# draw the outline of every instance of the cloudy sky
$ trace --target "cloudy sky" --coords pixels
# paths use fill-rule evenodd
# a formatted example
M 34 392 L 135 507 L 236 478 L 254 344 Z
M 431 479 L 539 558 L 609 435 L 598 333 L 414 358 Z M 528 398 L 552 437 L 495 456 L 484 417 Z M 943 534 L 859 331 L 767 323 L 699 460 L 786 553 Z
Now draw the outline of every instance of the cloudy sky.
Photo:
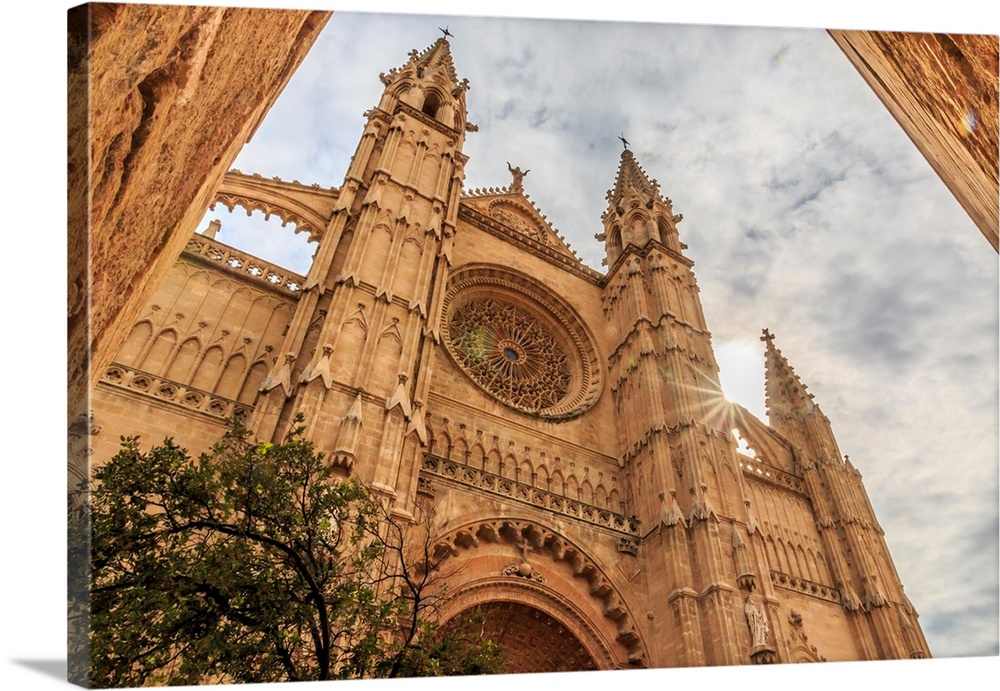
M 404 63 L 409 49 L 426 49 L 447 25 L 457 72 L 472 83 L 467 98 L 469 117 L 481 129 L 467 137 L 467 189 L 506 185 L 510 179 L 505 162 L 530 170 L 524 189 L 587 264 L 599 269 L 604 247 L 594 239 L 622 151 L 617 135 L 623 131 L 640 163 L 684 216 L 679 230 L 695 269 L 727 396 L 764 418 L 761 328 L 766 327 L 832 422 L 842 450 L 860 469 L 903 581 L 935 656 L 997 655 L 998 592 L 998 268 L 997 255 L 827 34 L 820 30 L 375 14 L 337 12 L 236 165 L 243 171 L 338 187 L 361 134 L 364 110 L 376 104 L 383 88 L 377 74 Z M 307 266 L 310 252 L 303 240 L 267 227 L 263 234 L 283 244 L 259 253 L 298 252 L 285 262 Z M 214 212 L 223 222 L 222 240 L 240 244 L 244 225 Z
M 760 329 L 766 325 L 833 423 L 841 446 L 861 470 L 902 577 L 935 655 L 997 655 L 998 525 L 997 429 L 998 291 L 997 256 L 826 35 L 817 31 L 691 27 L 349 15 L 338 11 L 237 165 L 246 171 L 338 186 L 361 132 L 362 114 L 382 92 L 377 73 L 402 64 L 409 49 L 427 47 L 448 24 L 458 73 L 470 80 L 469 117 L 482 128 L 468 139 L 468 187 L 506 185 L 506 161 L 532 170 L 524 182 L 528 194 L 589 264 L 600 262 L 600 246 L 593 238 L 618 164 L 620 131 L 625 133 L 643 166 L 686 217 L 679 229 L 694 261 L 728 396 L 763 415 Z M 12 8 L 16 30 L 0 46 L 6 64 L 32 67 L 5 71 L 5 87 L 19 106 L 6 110 L 4 188 L 30 214 L 9 224 L 7 335 L 2 341 L 8 398 L 22 412 L 7 419 L 30 434 L 9 435 L 3 513 L 8 568 L 0 570 L 4 621 L 0 676 L 14 688 L 61 688 L 65 668 L 62 433 L 45 433 L 62 424 L 65 296 L 62 282 L 39 267 L 64 265 L 65 249 L 50 233 L 61 224 L 59 182 L 65 159 L 65 3 L 20 3 Z M 963 31 L 998 31 L 987 0 L 915 5 L 901 15 L 864 0 L 823 3 L 705 0 L 650 9 L 643 0 L 574 5 L 573 16 L 725 24 Z M 422 0 L 419 10 L 544 17 L 567 16 L 554 0 L 511 0 L 479 7 L 460 0 Z M 946 681 L 975 669 L 996 673 L 997 666 L 941 661 L 919 666 L 920 676 Z M 744 668 L 728 678 L 749 689 L 776 679 L 808 681 L 801 666 L 786 666 L 761 677 Z M 256 6 L 333 7 L 332 1 L 246 0 Z M 911 674 L 916 665 L 864 666 L 864 676 Z M 389 0 L 342 0 L 339 8 L 401 9 Z M 702 670 L 670 670 L 669 683 L 703 683 Z M 296 241 L 285 236 L 280 261 L 295 262 Z M 824 667 L 824 678 L 843 678 L 844 666 Z M 669 678 L 633 673 L 640 683 L 662 683 Z M 21 333 L 38 334 L 27 349 Z

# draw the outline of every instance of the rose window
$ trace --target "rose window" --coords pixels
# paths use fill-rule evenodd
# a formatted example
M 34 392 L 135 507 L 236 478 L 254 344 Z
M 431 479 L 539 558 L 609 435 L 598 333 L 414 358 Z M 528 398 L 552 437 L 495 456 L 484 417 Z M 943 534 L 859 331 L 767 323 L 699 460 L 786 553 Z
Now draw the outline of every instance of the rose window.
M 522 410 L 535 412 L 554 406 L 564 398 L 569 390 L 571 379 L 569 360 L 564 350 L 553 336 L 538 319 L 515 305 L 490 298 L 482 298 L 466 302 L 451 315 L 449 334 L 453 352 L 466 371 L 479 385 L 511 406 Z
M 456 271 L 450 276 L 441 323 L 444 348 L 454 362 L 477 387 L 501 403 L 522 413 L 556 421 L 578 417 L 596 402 L 602 389 L 601 367 L 595 343 L 587 328 L 576 312 L 565 300 L 531 277 L 504 267 L 472 263 Z

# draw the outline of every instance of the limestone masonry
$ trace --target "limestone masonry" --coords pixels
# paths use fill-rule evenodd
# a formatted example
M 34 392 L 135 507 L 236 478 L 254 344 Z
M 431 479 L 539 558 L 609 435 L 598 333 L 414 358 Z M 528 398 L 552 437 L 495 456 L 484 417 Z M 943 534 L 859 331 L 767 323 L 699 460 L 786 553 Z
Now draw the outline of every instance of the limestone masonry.
M 435 504 L 436 553 L 461 566 L 449 578 L 444 620 L 478 604 L 488 613 L 486 628 L 509 648 L 519 672 L 929 657 L 915 609 L 906 597 L 856 467 L 840 453 L 828 420 L 765 330 L 767 424 L 724 398 L 692 266 L 677 231 L 681 216 L 627 148 L 622 153 L 603 218 L 607 274 L 584 266 L 523 192 L 524 171 L 511 167 L 512 183 L 503 189 L 464 190 L 467 87 L 454 68 L 449 42 L 443 37 L 381 77 L 385 90 L 372 108 L 342 186 L 332 190 L 230 171 L 214 196 L 217 204 L 267 212 L 290 222 L 319 243 L 311 268 L 304 276 L 219 243 L 211 230 L 194 236 L 127 327 L 131 329 L 93 390 L 92 459 L 109 459 L 121 435 L 140 435 L 149 444 L 171 435 L 196 454 L 224 433 L 227 416 L 245 418 L 260 440 L 283 438 L 297 412 L 304 412 L 308 435 L 344 475 L 359 476 L 390 504 L 398 521 L 419 520 L 426 501 Z M 740 453 L 735 429 L 752 452 Z

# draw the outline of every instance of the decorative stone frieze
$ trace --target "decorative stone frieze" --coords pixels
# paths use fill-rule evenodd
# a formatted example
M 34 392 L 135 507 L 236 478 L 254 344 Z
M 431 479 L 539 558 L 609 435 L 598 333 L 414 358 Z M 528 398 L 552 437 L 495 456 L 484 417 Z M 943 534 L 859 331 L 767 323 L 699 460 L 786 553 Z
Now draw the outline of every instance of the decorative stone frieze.
M 425 454 L 421 473 L 447 480 L 521 502 L 571 518 L 631 536 L 640 535 L 638 520 L 629 517 L 523 483 L 443 458 Z
M 184 252 L 198 258 L 204 258 L 222 267 L 228 271 L 291 295 L 299 295 L 306 278 L 262 260 L 201 235 L 194 235 L 188 242 Z
M 818 583 L 802 578 L 789 575 L 772 569 L 770 573 L 772 584 L 776 587 L 791 590 L 831 602 L 841 604 L 841 594 L 836 588 Z
M 137 370 L 113 362 L 106 370 L 100 382 L 143 396 L 222 419 L 234 417 L 239 419 L 248 420 L 254 406 L 247 405 Z

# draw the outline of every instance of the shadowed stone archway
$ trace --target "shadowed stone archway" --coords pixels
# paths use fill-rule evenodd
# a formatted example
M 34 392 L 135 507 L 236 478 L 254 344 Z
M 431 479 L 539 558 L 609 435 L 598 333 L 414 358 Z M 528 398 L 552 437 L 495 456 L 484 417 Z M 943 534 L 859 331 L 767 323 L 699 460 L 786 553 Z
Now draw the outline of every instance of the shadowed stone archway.
M 524 603 L 505 601 L 494 601 L 481 604 L 476 607 L 484 617 L 478 633 L 483 639 L 491 640 L 504 648 L 509 660 L 508 673 L 540 673 L 597 670 L 599 666 L 583 644 L 569 629 L 566 625 L 547 613 Z M 446 630 L 471 610 L 465 610 L 444 625 Z

